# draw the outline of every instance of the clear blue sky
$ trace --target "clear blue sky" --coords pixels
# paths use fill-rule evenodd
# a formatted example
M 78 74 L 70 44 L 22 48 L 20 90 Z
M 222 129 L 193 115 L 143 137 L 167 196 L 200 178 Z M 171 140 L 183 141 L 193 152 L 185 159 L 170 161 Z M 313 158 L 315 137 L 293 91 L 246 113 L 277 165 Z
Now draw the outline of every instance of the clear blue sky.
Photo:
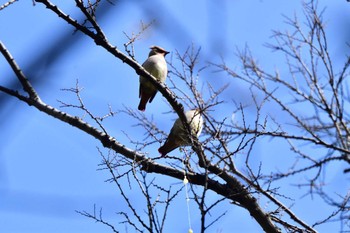
M 94 204 L 104 209 L 103 216 L 114 224 L 122 220 L 115 213 L 125 208 L 125 204 L 120 198 L 115 186 L 104 181 L 110 177 L 106 171 L 96 171 L 101 160 L 96 147 L 107 153 L 97 141 L 74 128 L 45 115 L 37 110 L 0 93 L 1 102 L 0 111 L 0 200 L 0 231 L 13 233 L 30 232 L 111 232 L 108 228 L 76 213 L 75 210 L 92 212 Z M 122 32 L 129 34 L 138 32 L 141 19 L 145 24 L 155 19 L 155 24 L 135 43 L 136 58 L 141 64 L 147 56 L 150 45 L 159 45 L 172 52 L 168 58 L 177 51 L 182 52 L 192 44 L 201 48 L 201 66 L 207 61 L 217 62 L 223 57 L 234 68 L 237 61 L 234 55 L 235 49 L 249 45 L 261 64 L 271 69 L 277 66 L 283 72 L 283 64 L 262 44 L 271 41 L 271 29 L 287 29 L 282 15 L 292 16 L 296 14 L 302 17 L 300 1 L 242 1 L 234 0 L 218 1 L 186 0 L 172 1 L 115 1 L 115 6 L 108 5 L 102 9 L 97 18 L 111 42 L 122 50 L 127 39 Z M 94 45 L 92 40 L 78 33 L 73 35 L 72 28 L 40 4 L 33 6 L 31 1 L 19 1 L 0 12 L 0 40 L 4 43 L 30 79 L 35 79 L 34 86 L 43 100 L 56 107 L 60 106 L 57 100 L 76 103 L 75 96 L 60 89 L 74 87 L 77 79 L 84 89 L 82 93 L 86 105 L 96 114 L 102 115 L 108 111 L 108 103 L 117 111 L 125 106 L 136 109 L 138 102 L 138 77 L 132 69 Z M 332 55 L 341 61 L 350 21 L 350 5 L 343 1 L 323 1 L 319 5 L 328 4 L 325 16 L 329 32 Z M 254 222 L 246 211 L 231 205 L 227 214 L 220 223 L 213 226 L 209 232 L 261 232 L 260 227 Z M 131 126 L 135 123 L 122 115 L 105 122 L 109 132 L 121 142 L 133 148 L 123 130 L 139 140 L 143 139 L 143 130 Z M 164 113 L 171 109 L 158 93 L 153 103 L 147 107 L 146 116 L 155 118 L 164 132 L 170 129 L 174 115 Z M 317 210 L 317 200 L 303 199 L 295 208 L 296 214 L 310 224 L 323 211 Z M 169 221 L 169 228 L 177 232 L 188 232 L 184 194 L 178 197 L 178 206 L 171 215 L 174 219 L 183 216 L 179 221 Z M 16 80 L 6 61 L 0 56 L 0 85 L 10 85 Z M 218 86 L 229 81 L 225 75 L 206 71 L 201 79 L 203 83 L 207 81 Z M 239 102 L 248 94 L 244 88 L 231 85 L 228 93 L 235 93 L 228 97 Z M 63 1 L 65 5 L 59 5 L 63 10 L 77 19 L 81 18 L 75 7 L 74 1 Z M 268 163 L 271 147 L 260 143 L 259 147 L 261 159 Z M 192 202 L 192 224 L 196 233 L 199 216 L 195 206 Z M 330 184 L 344 179 L 340 172 L 335 172 L 328 177 Z M 226 108 L 217 117 L 230 116 L 232 109 Z M 330 224 L 320 228 L 320 232 L 328 232 L 335 227 Z M 164 179 L 178 187 L 182 184 L 176 180 Z M 149 149 L 150 156 L 154 155 L 159 144 Z M 135 193 L 129 193 L 134 201 L 140 197 Z M 48 48 L 52 49 L 51 54 L 41 54 Z

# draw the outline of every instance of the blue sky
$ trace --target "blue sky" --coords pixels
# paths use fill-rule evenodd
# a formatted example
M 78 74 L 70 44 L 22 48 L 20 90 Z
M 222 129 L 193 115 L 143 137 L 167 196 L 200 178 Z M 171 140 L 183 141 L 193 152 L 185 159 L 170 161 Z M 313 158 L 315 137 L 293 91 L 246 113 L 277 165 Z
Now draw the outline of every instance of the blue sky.
M 96 147 L 107 153 L 97 141 L 74 128 L 45 115 L 39 111 L 1 93 L 0 122 L 0 228 L 4 232 L 110 232 L 108 228 L 76 213 L 75 210 L 92 211 L 94 205 L 102 208 L 106 220 L 116 223 L 122 221 L 115 213 L 126 207 L 119 196 L 115 186 L 104 181 L 110 177 L 106 171 L 97 171 L 101 158 Z M 262 65 L 272 70 L 277 67 L 285 74 L 281 60 L 262 44 L 273 41 L 270 37 L 273 29 L 287 29 L 282 15 L 302 17 L 300 1 L 228 1 L 183 1 L 135 1 L 114 1 L 116 6 L 106 5 L 96 17 L 110 41 L 121 49 L 127 40 L 123 33 L 138 33 L 141 20 L 145 23 L 155 20 L 151 28 L 135 44 L 136 58 L 141 64 L 147 56 L 150 45 L 160 45 L 173 53 L 166 57 L 170 60 L 176 50 L 181 53 L 192 44 L 201 48 L 201 67 L 206 61 L 219 62 L 222 56 L 231 67 L 238 66 L 234 54 L 236 47 L 241 48 L 248 45 Z M 29 79 L 35 80 L 34 86 L 43 100 L 56 107 L 61 106 L 57 100 L 76 103 L 75 96 L 60 89 L 74 87 L 77 79 L 84 89 L 82 93 L 85 103 L 95 114 L 102 115 L 108 111 L 109 104 L 115 111 L 125 106 L 136 109 L 138 102 L 138 77 L 134 71 L 100 48 L 95 47 L 93 41 L 79 33 L 73 34 L 72 28 L 40 4 L 33 6 L 31 1 L 19 1 L 0 12 L 0 39 L 10 51 Z M 347 31 L 350 20 L 350 5 L 343 1 L 325 1 L 320 1 L 321 7 L 328 3 L 325 17 L 330 38 L 331 54 L 335 59 L 335 64 L 340 65 L 345 55 L 345 43 L 348 39 Z M 233 205 L 220 223 L 213 226 L 209 232 L 261 232 L 260 227 L 252 220 L 247 212 Z M 107 130 L 121 142 L 133 148 L 123 131 L 140 140 L 144 137 L 142 129 L 131 126 L 135 123 L 122 114 L 106 121 Z M 152 104 L 147 106 L 146 116 L 153 117 L 164 132 L 169 130 L 175 117 L 171 114 L 163 114 L 171 109 L 159 93 Z M 178 232 L 186 232 L 188 228 L 184 195 L 178 197 L 178 207 L 169 216 L 180 220 L 169 222 L 169 228 Z M 311 210 L 317 206 L 317 200 L 302 199 L 294 209 L 306 222 L 313 222 L 318 214 Z M 216 86 L 220 86 L 229 81 L 226 75 L 209 71 L 200 77 L 202 83 L 209 82 Z M 10 85 L 16 79 L 2 56 L 0 62 L 0 85 Z M 248 94 L 244 86 L 237 86 L 232 83 L 225 97 L 239 102 L 244 100 Z M 274 148 L 272 143 L 260 142 L 256 149 L 262 160 L 267 161 Z M 73 1 L 66 1 L 59 7 L 75 18 L 80 18 Z M 340 172 L 331 172 L 328 177 L 330 183 L 337 186 L 336 181 L 344 185 L 346 181 Z M 195 205 L 191 202 L 192 224 L 196 233 L 199 229 L 196 225 L 199 218 Z M 233 108 L 227 107 L 217 117 L 231 116 Z M 160 178 L 178 188 L 182 183 L 172 179 Z M 334 227 L 330 224 L 320 228 L 320 232 L 326 232 Z M 149 148 L 150 157 L 154 154 L 159 144 Z M 138 196 L 131 192 L 131 197 L 137 204 Z M 52 53 L 42 54 L 49 47 Z M 305 211 L 304 204 L 311 206 Z M 73 114 L 77 111 L 66 109 Z M 283 187 L 288 193 L 289 187 Z

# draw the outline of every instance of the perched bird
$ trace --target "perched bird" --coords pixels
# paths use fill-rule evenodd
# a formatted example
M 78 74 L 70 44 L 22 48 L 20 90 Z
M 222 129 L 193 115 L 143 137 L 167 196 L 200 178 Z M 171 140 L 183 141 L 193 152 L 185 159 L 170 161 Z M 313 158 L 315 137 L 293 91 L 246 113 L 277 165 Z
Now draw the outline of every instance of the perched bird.
M 167 64 L 165 60 L 165 57 L 169 52 L 158 46 L 151 46 L 150 48 L 151 50 L 148 59 L 141 65 L 156 78 L 159 83 L 164 83 L 166 79 L 168 70 L 167 69 Z M 141 111 L 145 111 L 147 102 L 151 103 L 157 92 L 156 87 L 149 81 L 144 77 L 140 75 L 139 82 L 140 82 L 139 93 L 140 102 L 138 108 Z
M 183 146 L 190 145 L 191 141 L 187 132 L 186 128 L 184 127 L 180 118 L 178 118 L 175 122 L 166 141 L 163 146 L 161 146 L 158 150 L 161 155 L 164 156 L 168 153 L 177 148 L 180 146 Z M 202 130 L 203 124 L 203 118 L 198 108 L 193 110 L 190 110 L 185 113 L 186 118 L 191 130 L 192 135 L 196 135 L 198 137 L 200 134 Z

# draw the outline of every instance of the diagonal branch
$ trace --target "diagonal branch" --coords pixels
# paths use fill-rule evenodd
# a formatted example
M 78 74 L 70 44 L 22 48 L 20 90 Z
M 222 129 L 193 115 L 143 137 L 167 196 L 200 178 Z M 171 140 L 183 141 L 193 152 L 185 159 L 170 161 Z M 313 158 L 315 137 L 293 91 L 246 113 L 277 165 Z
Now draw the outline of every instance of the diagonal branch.
M 0 5 L 0 11 L 12 4 L 16 2 L 17 1 L 19 0 L 9 0 L 9 1 L 5 3 L 2 5 Z
M 15 60 L 12 56 L 8 51 L 3 43 L 0 40 L 0 52 L 1 52 L 16 75 L 18 79 L 21 83 L 23 87 L 23 88 L 29 95 L 31 99 L 39 100 L 40 99 L 38 95 L 28 80 L 25 76 L 22 71 L 19 67 Z

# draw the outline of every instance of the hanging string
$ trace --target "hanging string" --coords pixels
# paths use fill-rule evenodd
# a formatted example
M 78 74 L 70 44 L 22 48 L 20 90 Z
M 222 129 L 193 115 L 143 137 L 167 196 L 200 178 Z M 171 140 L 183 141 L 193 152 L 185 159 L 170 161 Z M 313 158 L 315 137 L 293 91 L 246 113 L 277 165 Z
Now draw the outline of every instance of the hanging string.
M 188 185 L 188 180 L 186 176 L 186 173 L 184 176 L 183 184 L 184 183 L 186 195 L 187 212 L 188 216 L 189 229 L 188 233 L 193 233 L 193 231 L 191 225 L 191 220 L 190 215 L 191 217 L 190 210 L 189 201 L 190 201 L 189 197 L 187 183 Z
M 193 231 L 191 225 L 191 218 L 189 202 L 190 201 L 188 189 L 187 183 L 188 185 L 188 180 L 186 175 L 186 171 L 184 168 L 184 177 L 183 182 L 185 187 L 186 199 L 187 208 L 188 220 L 189 228 L 188 233 L 193 233 Z M 183 163 L 185 169 L 185 165 L 183 161 Z

